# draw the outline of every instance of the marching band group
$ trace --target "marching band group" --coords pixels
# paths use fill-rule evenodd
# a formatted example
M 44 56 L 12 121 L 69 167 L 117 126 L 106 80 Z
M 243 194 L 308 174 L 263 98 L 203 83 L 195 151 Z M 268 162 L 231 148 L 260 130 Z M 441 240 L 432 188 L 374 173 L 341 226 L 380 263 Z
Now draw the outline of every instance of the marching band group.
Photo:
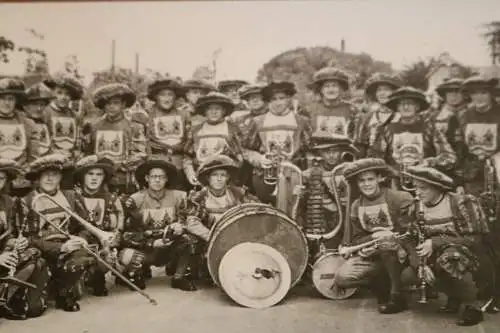
M 60 74 L 27 88 L 19 78 L 0 78 L 0 316 L 11 319 L 24 319 L 42 315 L 50 298 L 63 311 L 78 311 L 83 283 L 96 296 L 108 295 L 105 276 L 110 270 L 117 283 L 144 294 L 153 266 L 164 266 L 172 287 L 191 292 L 207 277 L 204 255 L 213 228 L 228 209 L 247 203 L 262 202 L 287 213 L 307 235 L 328 235 L 309 242 L 310 261 L 327 249 L 337 249 L 345 259 L 338 269 L 333 282 L 338 290 L 370 286 L 378 301 L 380 314 L 397 313 L 408 309 L 408 286 L 420 286 L 422 302 L 442 291 L 448 297 L 442 313 L 459 313 L 458 325 L 475 325 L 483 320 L 483 312 L 498 313 L 500 305 L 500 229 L 497 225 L 500 155 L 500 105 L 496 100 L 496 80 L 478 75 L 464 80 L 452 77 L 435 89 L 444 103 L 432 108 L 423 92 L 405 85 L 395 76 L 377 73 L 368 78 L 365 92 L 370 102 L 360 107 L 343 99 L 350 86 L 347 74 L 329 66 L 316 72 L 310 87 L 319 98 L 310 105 L 298 105 L 294 83 L 283 81 L 256 86 L 240 80 L 221 81 L 217 88 L 202 80 L 179 81 L 168 76 L 157 78 L 147 86 L 147 97 L 153 105 L 145 110 L 133 111 L 137 96 L 126 84 L 110 83 L 93 91 L 93 102 L 103 115 L 90 122 L 68 106 L 84 96 L 83 86 L 73 78 Z

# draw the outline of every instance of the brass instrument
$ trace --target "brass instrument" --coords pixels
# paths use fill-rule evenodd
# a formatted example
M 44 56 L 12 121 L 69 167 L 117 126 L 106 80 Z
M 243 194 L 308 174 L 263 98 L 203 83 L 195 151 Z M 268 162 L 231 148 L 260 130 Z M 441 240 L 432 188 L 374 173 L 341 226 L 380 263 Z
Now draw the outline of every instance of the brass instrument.
M 383 240 L 378 239 L 374 239 L 364 243 L 356 245 L 350 246 L 344 246 L 340 245 L 338 251 L 341 256 L 349 256 L 359 251 L 370 248 L 377 248 L 378 246 Z M 394 239 L 397 240 L 401 240 L 405 238 L 409 237 L 412 235 L 408 232 L 406 232 L 406 233 L 394 235 Z
M 115 239 L 115 234 L 103 231 L 94 226 L 66 207 L 63 206 L 57 202 L 51 197 L 44 193 L 36 195 L 33 199 L 33 204 L 42 198 L 46 198 L 59 207 L 72 217 L 96 237 L 100 242 L 102 244 L 107 247 L 111 246 Z M 157 301 L 130 281 L 122 274 L 103 259 L 102 259 L 100 255 L 91 250 L 86 244 L 83 249 L 100 263 L 128 285 L 130 287 L 148 300 L 153 305 L 157 305 Z M 59 226 L 48 219 L 41 213 L 32 207 L 26 207 L 33 211 L 42 219 L 60 233 L 67 237 L 68 239 L 72 237 L 69 233 L 65 231 Z
M 279 170 L 281 163 L 285 160 L 285 156 L 281 154 L 273 153 L 266 153 L 264 157 L 272 162 L 270 166 L 263 168 L 264 170 L 264 184 L 272 186 L 276 186 L 277 182 L 279 178 Z
M 406 162 L 405 164 L 404 162 L 400 164 L 400 173 L 399 171 L 400 177 L 400 183 L 401 189 L 402 189 L 407 192 L 414 192 L 415 190 L 415 186 L 414 186 L 412 178 L 407 175 L 406 176 L 407 169 L 409 166 L 413 166 L 417 164 L 418 163 L 410 163 Z
M 417 208 L 416 215 L 415 228 L 419 245 L 424 243 L 426 239 L 425 226 L 425 220 L 422 201 L 417 197 Z M 427 287 L 427 283 L 425 277 L 425 270 L 427 266 L 427 258 L 421 257 L 419 262 L 418 271 L 418 276 L 420 280 L 420 284 L 419 288 L 420 294 L 420 298 L 419 303 L 423 304 L 427 303 L 427 295 L 426 291 Z
M 488 225 L 490 226 L 496 223 L 497 209 L 497 200 L 495 190 L 495 168 L 491 159 L 489 158 L 485 160 L 484 167 L 484 191 L 480 195 L 480 199 L 482 207 L 485 211 L 485 213 L 488 219 Z

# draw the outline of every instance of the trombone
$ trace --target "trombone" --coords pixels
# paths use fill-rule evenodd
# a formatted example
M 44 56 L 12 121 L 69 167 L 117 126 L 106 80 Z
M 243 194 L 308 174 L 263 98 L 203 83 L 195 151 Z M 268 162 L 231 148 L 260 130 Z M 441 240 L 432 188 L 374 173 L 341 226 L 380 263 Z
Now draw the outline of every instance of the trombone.
M 114 238 L 109 238 L 109 232 L 105 232 L 97 228 L 77 214 L 57 202 L 51 197 L 44 193 L 36 195 L 33 199 L 33 203 L 42 198 L 46 198 L 59 207 L 81 224 L 97 237 L 101 243 L 107 244 L 111 244 Z M 83 249 L 114 274 L 123 281 L 130 287 L 148 300 L 153 305 L 157 305 L 157 301 L 130 281 L 121 273 L 113 267 L 96 253 L 89 248 L 88 245 L 84 245 Z M 34 211 L 35 214 L 42 219 L 60 233 L 68 238 L 73 237 L 66 231 L 65 231 L 59 226 L 48 219 L 36 209 L 28 207 L 27 204 L 21 201 L 23 205 L 30 210 Z

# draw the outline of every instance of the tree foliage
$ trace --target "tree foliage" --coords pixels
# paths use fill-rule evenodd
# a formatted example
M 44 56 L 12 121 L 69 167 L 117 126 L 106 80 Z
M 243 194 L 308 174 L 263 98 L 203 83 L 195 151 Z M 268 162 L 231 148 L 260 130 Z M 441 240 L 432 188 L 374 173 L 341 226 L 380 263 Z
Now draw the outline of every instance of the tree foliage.
M 493 21 L 483 24 L 484 33 L 483 31 L 482 35 L 483 39 L 485 40 L 488 45 L 492 59 L 495 61 L 497 60 L 500 61 L 500 21 Z
M 307 98 L 307 85 L 311 83 L 314 72 L 326 66 L 334 66 L 344 70 L 350 74 L 354 88 L 359 88 L 363 86 L 367 78 L 374 72 L 392 72 L 392 68 L 390 63 L 375 60 L 369 55 L 365 53 L 357 54 L 342 52 L 329 47 L 320 46 L 308 48 L 299 48 L 287 51 L 277 55 L 262 66 L 258 73 L 257 77 L 257 81 L 286 80 L 294 81 L 299 91 L 299 99 Z
M 15 50 L 15 45 L 13 41 L 3 36 L 0 36 L 0 63 L 7 63 L 10 61 L 9 54 Z

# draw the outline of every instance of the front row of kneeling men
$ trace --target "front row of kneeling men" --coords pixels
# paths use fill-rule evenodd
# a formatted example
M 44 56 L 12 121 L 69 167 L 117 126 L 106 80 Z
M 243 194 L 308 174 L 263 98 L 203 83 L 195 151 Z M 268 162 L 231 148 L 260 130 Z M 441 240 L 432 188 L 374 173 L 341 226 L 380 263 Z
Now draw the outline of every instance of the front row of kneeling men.
M 102 231 L 118 233 L 119 237 L 113 247 L 119 250 L 113 255 L 108 251 L 102 256 L 142 290 L 151 276 L 150 266 L 165 266 L 166 275 L 172 275 L 171 287 L 189 291 L 196 290 L 195 282 L 203 275 L 202 256 L 211 228 L 225 211 L 239 204 L 258 201 L 243 189 L 231 184 L 239 168 L 231 158 L 221 155 L 210 158 L 199 167 L 197 178 L 204 187 L 199 191 L 191 193 L 170 189 L 177 176 L 177 168 L 162 157 L 153 158 L 141 164 L 135 171 L 135 179 L 143 189 L 126 198 L 108 192 L 107 183 L 114 170 L 112 161 L 92 155 L 83 158 L 76 164 L 74 174 L 75 190 L 61 191 L 59 185 L 67 164 L 63 155 L 53 154 L 33 161 L 25 177 L 37 185 L 26 197 L 19 199 L 7 195 L 10 183 L 21 172 L 16 162 L 0 159 L 1 216 L 0 265 L 0 278 L 12 270 L 17 278 L 33 284 L 38 288 L 9 285 L 0 285 L 3 297 L 2 316 L 15 319 L 39 316 L 46 310 L 49 294 L 54 297 L 56 307 L 68 311 L 79 311 L 79 282 L 85 273 L 87 283 L 97 297 L 107 295 L 105 276 L 107 271 L 83 247 L 100 248 L 99 238 L 73 219 L 67 210 L 72 211 Z M 344 245 L 357 245 L 373 239 L 379 240 L 377 247 L 364 249 L 348 257 L 337 273 L 335 282 L 340 289 L 372 284 L 382 313 L 395 313 L 406 310 L 405 284 L 419 284 L 423 278 L 428 286 L 426 294 L 439 289 L 447 294 L 449 303 L 440 310 L 446 312 L 460 312 L 459 325 L 475 325 L 484 318 L 478 302 L 493 294 L 488 286 L 490 269 L 493 264 L 488 254 L 488 227 L 481 209 L 474 197 L 452 194 L 453 182 L 449 177 L 434 169 L 426 167 L 410 167 L 405 173 L 415 181 L 418 202 L 410 194 L 383 187 L 391 173 L 385 162 L 379 159 L 362 159 L 348 164 L 344 171 L 345 179 L 359 191 L 359 197 L 350 204 L 350 222 L 344 229 Z M 414 229 L 418 219 L 423 220 L 416 233 L 426 236 L 418 244 L 413 240 L 395 236 Z M 70 234 L 70 238 L 62 236 L 54 225 Z

